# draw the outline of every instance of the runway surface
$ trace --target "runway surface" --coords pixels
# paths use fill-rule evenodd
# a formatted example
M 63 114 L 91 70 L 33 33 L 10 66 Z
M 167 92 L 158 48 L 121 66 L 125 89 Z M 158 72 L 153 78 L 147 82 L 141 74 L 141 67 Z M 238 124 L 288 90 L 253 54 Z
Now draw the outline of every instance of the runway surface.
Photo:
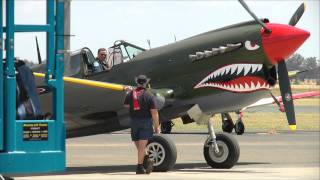
M 207 134 L 175 134 L 169 135 L 177 145 L 178 155 L 177 161 L 173 170 L 169 172 L 153 173 L 150 175 L 135 175 L 136 151 L 130 140 L 130 135 L 125 131 L 115 133 L 71 139 L 67 139 L 67 165 L 68 167 L 66 172 L 57 174 L 33 176 L 20 176 L 14 178 L 20 180 L 33 179 L 37 180 L 70 179 L 88 180 L 109 179 L 165 179 L 169 180 L 174 179 L 217 179 L 221 180 L 230 179 L 274 180 L 275 179 L 284 180 L 299 179 L 308 180 L 320 178 L 319 171 L 319 139 L 319 132 L 302 132 L 290 133 L 284 132 L 277 134 L 249 133 L 236 137 L 240 145 L 241 152 L 239 162 L 231 169 L 213 169 L 207 166 L 203 157 L 202 148 Z

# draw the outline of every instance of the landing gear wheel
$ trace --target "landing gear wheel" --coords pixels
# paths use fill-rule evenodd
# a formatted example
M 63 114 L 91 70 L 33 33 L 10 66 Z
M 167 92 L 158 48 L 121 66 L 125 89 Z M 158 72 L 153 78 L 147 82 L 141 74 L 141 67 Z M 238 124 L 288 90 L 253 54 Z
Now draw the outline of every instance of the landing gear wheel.
M 240 148 L 238 143 L 235 138 L 231 135 L 226 133 L 220 133 L 216 134 L 216 139 L 219 150 L 219 153 L 216 153 L 212 144 L 212 140 L 210 136 L 205 142 L 203 150 L 205 160 L 206 160 L 207 164 L 211 166 L 212 168 L 223 169 L 228 169 L 234 166 L 234 164 L 238 161 L 240 153 Z
M 234 125 L 232 120 L 222 120 L 222 129 L 224 132 L 231 133 L 233 131 Z
M 231 133 L 233 131 L 234 125 L 234 124 L 230 115 L 228 114 L 230 113 L 221 113 L 222 125 L 222 129 L 224 132 Z
M 161 125 L 161 133 L 164 134 L 170 134 L 172 130 L 172 128 L 174 125 L 175 124 L 170 121 L 166 121 L 168 122 L 162 122 Z
M 237 121 L 234 128 L 235 128 L 235 131 L 237 135 L 242 135 L 244 133 L 245 129 L 244 123 L 241 121 Z
M 158 171 L 164 172 L 169 170 L 172 169 L 175 164 L 177 156 L 177 152 L 176 147 L 172 140 L 165 136 L 166 135 L 157 134 L 153 136 L 153 137 L 149 142 L 147 146 L 147 150 L 149 157 L 149 158 L 153 159 L 154 163 L 154 166 L 153 171 Z

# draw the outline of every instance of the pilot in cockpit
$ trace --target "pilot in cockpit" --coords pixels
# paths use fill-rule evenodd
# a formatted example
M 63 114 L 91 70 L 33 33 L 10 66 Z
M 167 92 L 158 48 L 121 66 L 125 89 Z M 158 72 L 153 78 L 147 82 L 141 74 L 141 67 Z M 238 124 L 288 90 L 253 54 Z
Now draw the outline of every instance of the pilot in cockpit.
M 97 56 L 93 64 L 93 72 L 95 73 L 100 72 L 106 70 L 110 70 L 111 68 L 107 60 L 107 57 L 108 53 L 106 49 L 104 48 L 99 48 L 98 51 Z

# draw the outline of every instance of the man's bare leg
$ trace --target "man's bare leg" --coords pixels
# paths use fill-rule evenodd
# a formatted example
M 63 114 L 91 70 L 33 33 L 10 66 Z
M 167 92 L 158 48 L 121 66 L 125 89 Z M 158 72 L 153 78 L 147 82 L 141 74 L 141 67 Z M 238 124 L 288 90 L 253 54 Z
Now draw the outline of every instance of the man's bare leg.
M 137 151 L 138 150 L 139 142 L 140 141 L 134 141 L 134 143 L 136 147 Z
M 147 143 L 148 143 L 148 140 L 139 140 L 138 143 L 138 164 L 143 164 L 144 158 L 145 154 L 146 156 L 146 151 L 145 151 Z

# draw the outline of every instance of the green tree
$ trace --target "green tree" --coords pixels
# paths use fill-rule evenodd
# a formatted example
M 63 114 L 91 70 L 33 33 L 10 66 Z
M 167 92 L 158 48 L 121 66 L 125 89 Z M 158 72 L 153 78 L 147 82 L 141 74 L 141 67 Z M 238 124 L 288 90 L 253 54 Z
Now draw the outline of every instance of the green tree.
M 302 65 L 302 69 L 303 68 L 307 70 L 308 70 L 305 74 L 304 78 L 311 79 L 316 79 L 320 77 L 318 76 L 317 78 L 317 74 L 319 74 L 317 70 L 320 68 L 318 68 L 319 66 L 319 60 L 316 59 L 316 57 L 309 57 L 305 59 Z
M 304 58 L 304 57 L 297 53 L 295 54 L 289 58 L 286 62 L 286 64 L 288 71 L 301 70 L 302 70 L 302 66 L 305 59 Z

